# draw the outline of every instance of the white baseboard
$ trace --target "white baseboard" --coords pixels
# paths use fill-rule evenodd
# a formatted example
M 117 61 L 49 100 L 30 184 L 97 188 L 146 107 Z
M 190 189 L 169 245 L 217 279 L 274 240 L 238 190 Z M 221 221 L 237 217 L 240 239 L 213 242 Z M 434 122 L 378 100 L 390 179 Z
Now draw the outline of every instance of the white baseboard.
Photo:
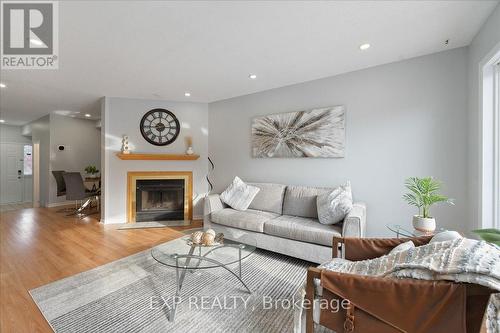
M 74 205 L 75 203 L 75 201 L 62 201 L 64 202 L 49 203 L 46 207 L 50 208 L 69 205 Z

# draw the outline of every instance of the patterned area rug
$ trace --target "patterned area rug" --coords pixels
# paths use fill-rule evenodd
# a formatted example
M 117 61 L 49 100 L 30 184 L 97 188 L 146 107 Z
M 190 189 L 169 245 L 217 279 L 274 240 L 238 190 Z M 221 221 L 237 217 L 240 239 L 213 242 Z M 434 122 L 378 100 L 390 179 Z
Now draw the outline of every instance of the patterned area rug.
M 304 284 L 307 267 L 313 265 L 301 260 L 259 249 L 243 261 L 243 279 L 252 291 L 251 295 L 246 293 L 239 281 L 228 272 L 220 268 L 205 269 L 193 272 L 187 272 L 176 313 L 174 322 L 168 322 L 168 310 L 172 303 L 176 288 L 175 279 L 176 270 L 155 261 L 148 250 L 38 288 L 30 291 L 32 297 L 55 332 L 224 332 L 291 332 L 293 328 L 293 304 L 296 291 Z M 178 248 L 184 240 L 178 239 L 161 245 Z

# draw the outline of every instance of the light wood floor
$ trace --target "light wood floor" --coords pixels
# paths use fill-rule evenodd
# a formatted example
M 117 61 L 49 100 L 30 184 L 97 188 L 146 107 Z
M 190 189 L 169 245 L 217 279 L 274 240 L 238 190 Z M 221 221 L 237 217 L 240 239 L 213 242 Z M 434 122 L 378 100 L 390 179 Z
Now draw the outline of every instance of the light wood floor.
M 0 207 L 0 213 L 6 212 L 9 211 L 22 209 L 34 207 L 32 202 L 27 202 L 25 203 L 21 203 L 5 204 L 1 204 Z
M 181 227 L 146 229 L 116 230 L 117 226 L 100 224 L 95 216 L 82 219 L 67 217 L 56 211 L 62 207 L 50 209 L 46 208 L 26 209 L 4 212 L 0 213 L 0 332 L 51 332 L 50 328 L 29 295 L 28 290 L 96 267 L 149 248 L 182 235 L 181 231 L 191 227 Z M 202 221 L 195 221 L 192 227 L 201 227 Z

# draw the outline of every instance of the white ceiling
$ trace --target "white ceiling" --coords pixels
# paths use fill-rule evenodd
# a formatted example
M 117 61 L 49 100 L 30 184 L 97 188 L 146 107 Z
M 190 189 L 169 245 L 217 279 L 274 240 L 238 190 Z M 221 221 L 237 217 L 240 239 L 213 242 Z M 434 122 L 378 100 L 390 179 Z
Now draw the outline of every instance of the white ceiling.
M 13 124 L 22 124 L 56 110 L 98 114 L 98 99 L 103 95 L 139 98 L 209 102 L 329 76 L 457 47 L 468 45 L 497 4 L 497 1 L 391 1 L 273 2 L 209 1 L 162 2 L 156 1 L 60 1 L 59 38 L 60 61 L 58 70 L 2 70 L 0 80 L 9 86 L 1 90 L 0 117 Z M 359 45 L 366 42 L 373 46 L 367 51 L 359 51 Z M 250 72 L 259 75 L 256 80 L 247 79 Z M 184 97 L 185 90 L 191 92 L 191 98 Z M 450 41 L 448 46 L 443 45 L 446 38 Z

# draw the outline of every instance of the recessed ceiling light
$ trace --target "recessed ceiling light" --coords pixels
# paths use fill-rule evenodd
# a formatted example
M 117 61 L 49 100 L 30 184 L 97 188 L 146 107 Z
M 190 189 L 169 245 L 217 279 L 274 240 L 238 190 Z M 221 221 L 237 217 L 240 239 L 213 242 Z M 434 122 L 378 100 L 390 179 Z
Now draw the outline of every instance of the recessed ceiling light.
M 86 117 L 88 118 L 92 116 L 89 114 L 85 114 L 85 118 Z
M 39 40 L 32 38 L 31 40 L 30 38 L 30 43 L 35 45 L 38 46 L 42 46 L 43 44 L 44 43 Z
M 7 87 L 6 84 L 2 83 L 0 83 L 0 88 L 6 88 Z
M 4 119 L 0 119 L 0 123 L 5 123 L 5 120 Z
M 191 95 L 191 93 L 187 92 L 185 92 L 184 95 L 186 97 L 190 97 Z
M 365 50 L 369 49 L 371 45 L 369 43 L 365 43 L 359 46 L 360 50 Z
M 256 79 L 257 77 L 257 75 L 255 74 L 250 74 L 248 77 L 251 79 Z

